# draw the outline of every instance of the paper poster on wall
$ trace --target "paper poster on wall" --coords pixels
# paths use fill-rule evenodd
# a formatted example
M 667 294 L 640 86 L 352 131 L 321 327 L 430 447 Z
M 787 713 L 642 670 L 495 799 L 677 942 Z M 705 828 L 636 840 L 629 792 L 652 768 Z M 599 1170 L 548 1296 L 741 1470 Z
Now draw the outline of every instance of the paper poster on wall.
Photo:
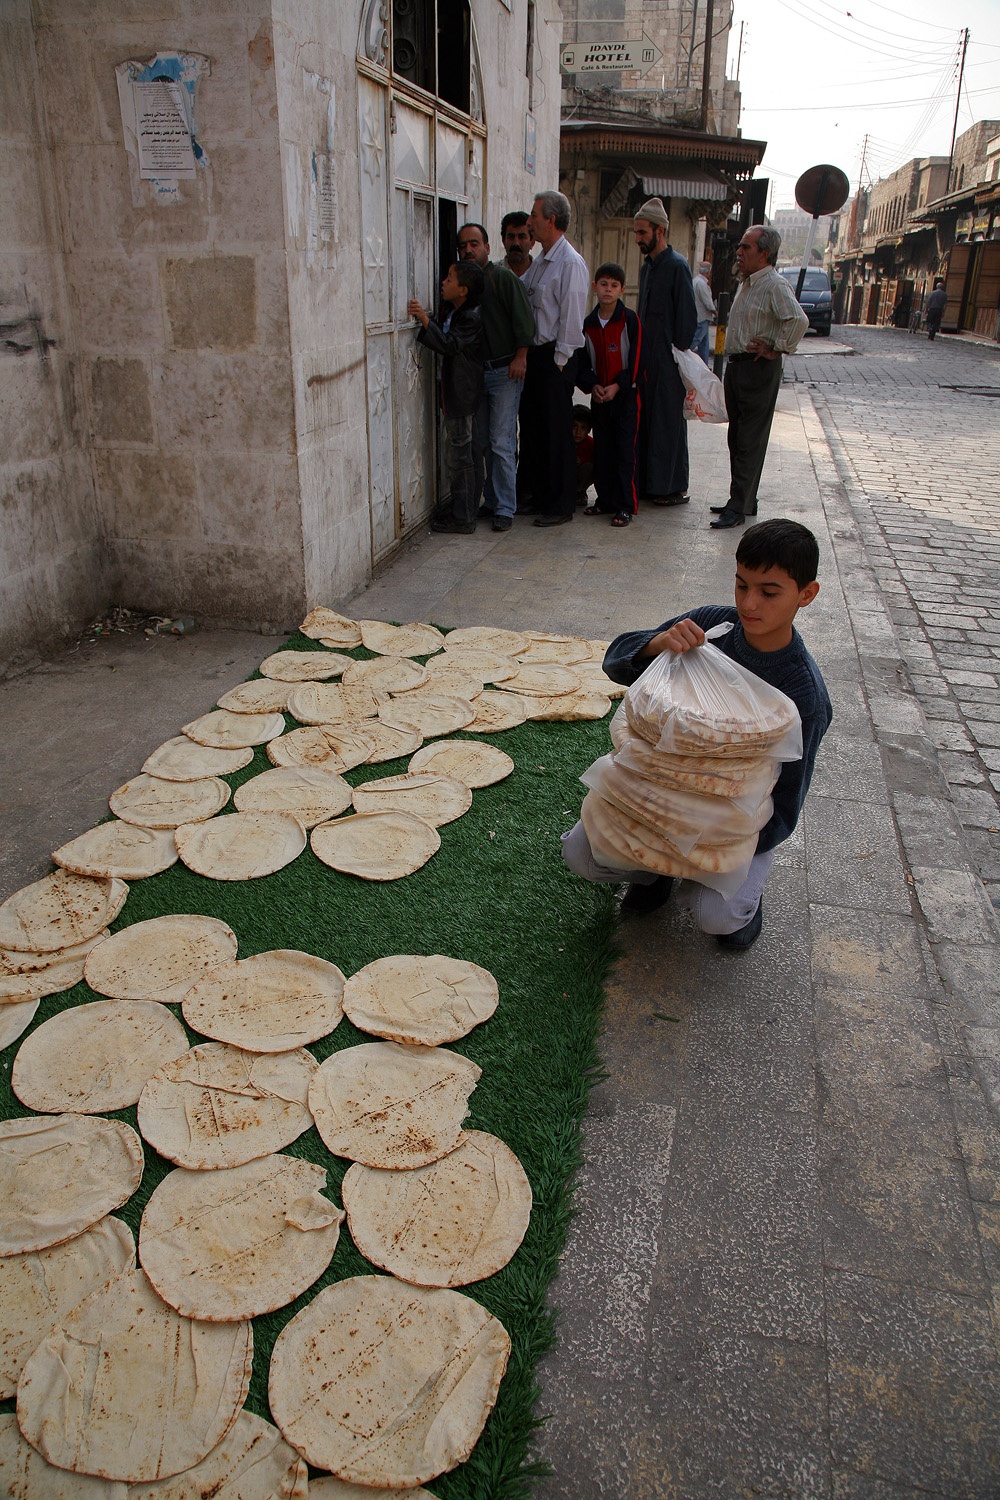
M 310 152 L 307 166 L 308 176 L 307 265 L 331 266 L 339 238 L 338 161 L 335 148 L 336 114 L 336 87 L 330 78 L 303 70 L 303 84 L 314 122 L 314 134 L 317 144 Z
M 194 179 L 199 168 L 207 166 L 207 158 L 197 138 L 195 126 L 195 95 L 198 82 L 210 73 L 210 59 L 198 54 L 164 51 L 147 62 L 132 60 L 117 65 L 116 73 L 125 144 L 133 169 L 133 195 L 136 199 L 136 180 L 150 182 L 158 198 L 177 198 L 179 182 Z

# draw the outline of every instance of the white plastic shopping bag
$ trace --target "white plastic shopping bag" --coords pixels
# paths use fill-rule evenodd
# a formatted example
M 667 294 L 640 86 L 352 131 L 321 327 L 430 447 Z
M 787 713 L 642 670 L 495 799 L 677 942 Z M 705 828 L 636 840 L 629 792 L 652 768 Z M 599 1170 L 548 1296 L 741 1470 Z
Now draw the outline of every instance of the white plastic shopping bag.
M 684 404 L 684 415 L 686 419 L 715 423 L 726 423 L 728 418 L 722 381 L 707 367 L 701 357 L 691 350 L 682 350 L 674 346 L 672 352 L 687 393 Z

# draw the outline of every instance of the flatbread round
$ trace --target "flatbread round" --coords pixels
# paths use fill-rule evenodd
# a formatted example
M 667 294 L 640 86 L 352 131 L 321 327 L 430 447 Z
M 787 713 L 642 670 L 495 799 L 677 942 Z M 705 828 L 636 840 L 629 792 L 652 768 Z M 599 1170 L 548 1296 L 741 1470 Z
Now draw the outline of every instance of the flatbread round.
M 351 805 L 352 788 L 337 772 L 313 767 L 279 767 L 259 774 L 239 787 L 234 796 L 234 804 L 239 812 L 280 812 L 292 814 L 307 830 L 318 823 L 337 816 Z
M 422 1487 L 416 1488 L 408 1487 L 404 1489 L 364 1486 L 341 1480 L 332 1475 L 324 1475 L 309 1482 L 309 1500 L 434 1500 L 432 1492 Z
M 448 663 L 488 683 L 498 683 L 507 681 L 516 676 L 519 669 L 518 662 L 511 657 L 498 652 L 481 650 L 463 647 L 450 647 L 447 642 L 439 664 Z
M 14 893 L 0 907 L 0 947 L 19 951 L 44 952 L 68 948 L 95 936 L 118 916 L 128 893 L 128 886 L 118 879 L 81 876 L 60 870 Z
M 372 745 L 366 764 L 377 764 L 400 758 L 419 749 L 422 742 L 422 734 L 413 730 L 403 730 L 392 728 L 380 720 L 372 720 L 365 725 L 365 732 Z
M 365 729 L 331 725 L 310 725 L 298 728 L 267 743 L 267 756 L 275 766 L 304 766 L 335 771 L 340 773 L 365 762 L 371 752 L 373 742 L 370 727 L 374 727 L 375 721 L 369 721 Z
M 353 658 L 337 652 L 320 650 L 306 651 L 285 650 L 274 653 L 261 662 L 259 669 L 264 677 L 283 682 L 323 681 L 335 678 L 354 662 Z
M 108 928 L 82 942 L 51 951 L 21 951 L 9 948 L 0 948 L 0 973 L 9 974 L 29 973 L 74 961 L 84 962 L 91 951 L 109 936 Z
M 592 721 L 604 718 L 611 710 L 611 699 L 602 693 L 579 690 L 555 696 L 537 696 L 525 699 L 528 718 L 536 721 L 563 722 Z
M 52 1466 L 22 1437 L 14 1413 L 0 1414 L 0 1492 L 10 1500 L 128 1500 L 128 1487 L 123 1483 L 75 1473 Z
M 402 1280 L 425 1286 L 460 1286 L 490 1277 L 510 1261 L 527 1232 L 532 1204 L 531 1185 L 517 1156 L 497 1136 L 470 1130 L 455 1150 L 436 1162 L 410 1172 L 392 1172 L 353 1164 L 342 1183 L 342 1196 L 352 1241 L 364 1257 Z
M 143 764 L 142 771 L 168 781 L 195 781 L 206 777 L 231 775 L 249 764 L 253 758 L 253 750 L 250 746 L 229 750 L 201 745 L 183 734 L 167 741 L 152 753 Z
M 255 1053 L 291 1051 L 330 1034 L 342 1020 L 344 975 L 336 965 L 300 950 L 274 950 L 221 966 L 190 989 L 183 1002 L 183 1014 L 189 1025 L 200 1034 Z
M 373 691 L 388 693 L 404 692 L 421 686 L 428 681 L 428 669 L 408 657 L 398 656 L 379 656 L 362 661 L 354 661 L 346 668 L 342 679 L 345 684 L 367 684 Z
M 402 878 L 420 869 L 440 847 L 440 836 L 435 828 L 424 820 L 404 812 L 381 812 L 355 815 L 316 826 L 310 836 L 311 846 L 318 859 L 331 868 L 372 881 L 386 881 Z
M 432 771 L 416 771 L 366 782 L 353 790 L 353 804 L 358 813 L 396 811 L 409 813 L 437 827 L 450 822 L 463 815 L 472 806 L 472 791 L 465 783 Z
M 218 708 L 238 715 L 283 713 L 287 708 L 292 685 L 286 681 L 272 680 L 265 677 L 244 682 L 220 696 L 217 702 Z
M 18 1391 L 18 1422 L 25 1437 L 52 1464 L 134 1483 L 151 1481 L 191 1468 L 219 1443 L 234 1423 L 248 1391 L 252 1364 L 253 1336 L 250 1322 L 208 1323 L 184 1319 L 158 1297 L 140 1269 L 125 1274 L 83 1300 L 27 1360 Z
M 213 748 L 232 749 L 249 747 L 263 744 L 283 733 L 286 723 L 281 712 L 248 713 L 234 713 L 225 709 L 218 709 L 201 716 L 182 728 L 182 733 L 197 743 Z
M 469 1456 L 493 1407 L 512 1346 L 503 1324 L 472 1299 L 455 1291 L 407 1286 L 388 1277 L 347 1278 L 321 1291 L 280 1333 L 272 1354 L 268 1390 L 271 1412 L 286 1438 L 313 1464 L 352 1482 L 398 1489 L 419 1484 L 455 1467 Z
M 478 697 L 485 687 L 483 679 L 465 670 L 463 664 L 444 660 L 444 652 L 429 659 L 426 665 L 428 675 L 426 686 L 431 691 L 443 692 L 447 695 L 471 701 Z
M 121 1221 L 109 1215 L 72 1239 L 43 1250 L 6 1257 L 0 1279 L 0 1398 L 13 1398 L 24 1363 L 38 1345 L 83 1298 L 123 1272 L 135 1267 L 135 1247 L 130 1229 Z
M 123 880 L 133 880 L 150 877 L 172 866 L 178 858 L 173 831 L 148 829 L 117 820 L 98 825 L 62 846 L 51 855 L 54 863 L 75 873 L 99 878 L 116 877 Z
M 134 1485 L 129 1488 L 127 1500 L 287 1500 L 305 1500 L 307 1490 L 311 1497 L 315 1490 L 309 1483 L 306 1463 L 284 1440 L 276 1427 L 245 1409 L 239 1413 L 236 1423 L 219 1444 L 198 1464 L 171 1479 L 162 1480 L 150 1485 Z
M 441 955 L 400 955 L 381 958 L 363 967 L 346 981 L 343 1000 L 346 1015 L 359 1030 L 397 1042 L 436 1047 L 460 1039 L 494 1013 L 500 996 L 497 982 L 490 972 L 470 962 Z
M 599 662 L 587 662 L 589 663 L 574 664 L 573 669 L 579 679 L 582 689 L 588 692 L 597 692 L 613 699 L 623 698 L 627 690 L 626 685 L 616 682 L 607 676 Z
M 382 722 L 397 729 L 415 731 L 427 738 L 450 734 L 470 723 L 475 716 L 476 710 L 470 701 L 423 688 L 394 699 L 378 711 Z
M 527 647 L 523 652 L 516 653 L 518 660 L 524 663 L 559 663 L 570 664 L 591 659 L 592 650 L 590 642 L 579 637 L 548 634 L 543 632 L 526 631 Z
M 195 872 L 217 880 L 235 881 L 262 877 L 281 869 L 301 853 L 307 842 L 306 830 L 294 816 L 284 813 L 236 812 L 210 822 L 184 825 L 176 830 L 175 836 L 177 851 L 185 865 Z
M 517 727 L 526 721 L 528 702 L 515 693 L 495 690 L 487 690 L 474 702 L 474 717 L 465 727 L 469 733 L 494 733 Z
M 91 989 L 110 998 L 179 1003 L 191 985 L 207 971 L 237 956 L 237 935 L 221 920 L 197 914 L 172 914 L 135 923 L 115 933 L 85 960 L 84 976 Z
M 180 782 L 161 779 L 146 773 L 142 773 L 114 791 L 109 800 L 110 810 L 123 821 L 152 829 L 174 829 L 182 823 L 202 821 L 214 817 L 230 799 L 230 787 L 218 777 Z
M 103 1000 L 66 1009 L 47 1020 L 22 1044 L 14 1063 L 11 1078 L 13 1092 L 30 1109 L 41 1112 L 95 1114 L 119 1110 L 136 1103 L 148 1078 L 159 1068 L 188 1049 L 187 1035 L 180 1023 L 164 1005 L 142 1000 Z
M 602 663 L 611 644 L 611 640 L 597 640 L 591 639 L 586 642 L 590 649 L 590 660 Z
M 507 689 L 524 697 L 547 696 L 580 692 L 579 679 L 571 667 L 559 663 L 534 661 L 522 664 L 516 676 L 506 683 Z
M 310 1082 L 309 1106 L 324 1143 L 337 1155 L 392 1170 L 404 1170 L 428 1164 L 454 1149 L 462 1137 L 462 1122 L 468 1110 L 468 1101 L 482 1070 L 467 1058 L 443 1048 L 399 1045 L 390 1041 L 356 1045 L 333 1054 L 322 1064 Z
M 486 743 L 463 740 L 441 740 L 419 749 L 409 762 L 408 772 L 431 771 L 459 780 L 471 788 L 481 788 L 504 779 L 514 771 L 514 763 L 511 757 L 497 747 Z
M 8 1003 L 0 1005 L 0 1049 L 4 1049 L 18 1039 L 32 1022 L 38 1010 L 40 1003 L 40 998 Z
M 310 611 L 299 626 L 299 632 L 309 638 L 321 640 L 324 645 L 339 646 L 349 649 L 361 645 L 361 632 L 356 622 L 326 607 L 320 606 Z
M 444 642 L 443 633 L 433 626 L 421 623 L 414 623 L 398 626 L 375 620 L 363 620 L 358 622 L 365 648 L 377 654 L 410 657 L 427 656 L 440 650 Z
M 141 1218 L 138 1257 L 157 1293 L 183 1316 L 215 1322 L 231 1322 L 264 1314 L 286 1305 L 315 1282 L 332 1260 L 344 1214 L 320 1192 L 327 1182 L 326 1168 L 296 1157 L 274 1154 L 233 1167 L 210 1171 L 172 1170 L 154 1190 Z
M 372 719 L 378 715 L 380 703 L 388 701 L 387 694 L 377 694 L 365 684 L 319 683 L 309 683 L 293 688 L 289 698 L 289 713 L 302 724 L 343 725 L 363 725 L 365 720 Z
M 161 1156 L 196 1171 L 235 1166 L 281 1150 L 313 1125 L 307 1102 L 309 1082 L 318 1065 L 310 1053 L 302 1048 L 276 1054 L 257 1054 L 217 1041 L 198 1045 L 162 1067 L 148 1080 L 138 1103 L 138 1124 L 141 1135 Z
M 0 969 L 0 1007 L 17 1006 L 27 1001 L 35 1001 L 71 988 L 83 979 L 87 954 L 108 936 L 106 928 L 103 933 L 83 944 L 56 954 L 22 955 L 23 959 L 35 959 L 35 963 L 17 963 L 13 967 L 5 964 Z M 43 964 L 36 962 L 42 958 L 51 958 L 52 962 Z
M 459 648 L 467 650 L 480 650 L 512 658 L 528 648 L 528 636 L 519 632 L 492 626 L 473 626 L 454 629 L 448 632 L 445 639 L 445 649 L 453 651 Z
M 141 1178 L 145 1159 L 138 1135 L 129 1125 L 74 1113 L 0 1121 L 0 1257 L 48 1248 L 81 1233 L 130 1198 Z

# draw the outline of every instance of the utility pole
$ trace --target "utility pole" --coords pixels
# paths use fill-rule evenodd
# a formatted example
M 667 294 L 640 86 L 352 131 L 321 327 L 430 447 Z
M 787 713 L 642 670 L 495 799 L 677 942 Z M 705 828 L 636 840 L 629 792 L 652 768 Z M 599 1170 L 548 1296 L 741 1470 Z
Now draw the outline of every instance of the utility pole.
M 714 5 L 714 0 L 707 0 L 705 19 L 705 41 L 701 105 L 699 129 L 703 132 L 707 131 L 708 125 L 710 98 L 710 77 L 712 50 L 712 36 Z
M 951 183 L 955 143 L 957 132 L 957 125 L 966 54 L 970 34 L 967 26 L 963 31 L 962 36 L 961 51 L 956 101 L 948 166 L 948 175 L 946 187 L 946 196 L 951 190 Z
M 735 81 L 739 82 L 743 46 L 744 28 L 745 22 L 741 20 L 740 26 L 738 52 L 735 77 Z

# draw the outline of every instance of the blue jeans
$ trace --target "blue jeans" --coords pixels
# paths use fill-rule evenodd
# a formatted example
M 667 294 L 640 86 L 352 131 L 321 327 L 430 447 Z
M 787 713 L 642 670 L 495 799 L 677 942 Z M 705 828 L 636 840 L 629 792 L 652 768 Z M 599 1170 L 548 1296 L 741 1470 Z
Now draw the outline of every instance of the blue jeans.
M 473 422 L 473 449 L 476 472 L 476 488 L 487 508 L 499 517 L 512 517 L 516 509 L 516 475 L 517 417 L 523 381 L 508 379 L 507 368 L 484 371 L 484 391 Z
M 690 349 L 700 356 L 707 366 L 711 367 L 712 362 L 709 352 L 709 336 L 710 320 L 705 319 L 698 322 L 696 326 L 695 336 Z
M 443 423 L 445 459 L 450 482 L 451 512 L 453 518 L 458 524 L 475 526 L 477 511 L 472 441 L 473 415 L 452 417 L 444 416 Z

